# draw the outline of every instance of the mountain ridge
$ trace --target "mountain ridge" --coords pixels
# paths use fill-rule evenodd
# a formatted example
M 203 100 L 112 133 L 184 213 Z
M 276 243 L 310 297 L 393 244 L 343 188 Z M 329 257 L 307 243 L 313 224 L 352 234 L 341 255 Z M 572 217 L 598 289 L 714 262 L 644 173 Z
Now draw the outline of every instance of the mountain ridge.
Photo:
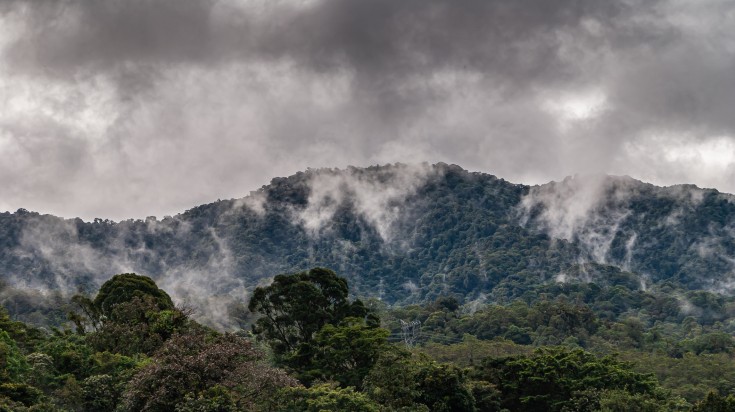
M 537 186 L 514 184 L 489 174 L 467 171 L 453 164 L 402 164 L 340 169 L 308 169 L 288 177 L 276 178 L 244 198 L 224 200 L 197 206 L 174 216 L 119 221 L 64 219 L 23 210 L 0 214 L 0 278 L 14 288 L 69 292 L 94 290 L 114 273 L 137 272 L 151 276 L 181 303 L 225 315 L 234 303 L 245 301 L 248 291 L 277 274 L 324 265 L 347 277 L 357 295 L 399 305 L 424 302 L 449 294 L 463 301 L 502 302 L 522 296 L 532 296 L 540 286 L 568 282 L 622 282 L 640 289 L 669 284 L 686 291 L 701 289 L 730 295 L 735 287 L 735 206 L 730 195 L 690 185 L 656 186 L 628 177 L 577 176 Z

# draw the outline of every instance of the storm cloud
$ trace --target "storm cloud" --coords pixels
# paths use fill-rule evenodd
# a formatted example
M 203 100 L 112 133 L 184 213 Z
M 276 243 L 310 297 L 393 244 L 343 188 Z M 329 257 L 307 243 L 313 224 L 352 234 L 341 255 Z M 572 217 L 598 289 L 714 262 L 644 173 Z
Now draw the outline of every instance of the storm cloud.
M 123 218 L 176 213 L 216 198 L 241 197 L 275 177 L 314 167 L 364 166 L 377 163 L 443 161 L 524 183 L 539 183 L 577 173 L 608 173 L 628 175 L 657 184 L 692 183 L 735 193 L 735 11 L 735 3 L 724 0 L 683 1 L 589 0 L 420 0 L 159 0 L 96 1 L 74 0 L 4 0 L 0 10 L 0 209 L 24 208 L 66 216 Z

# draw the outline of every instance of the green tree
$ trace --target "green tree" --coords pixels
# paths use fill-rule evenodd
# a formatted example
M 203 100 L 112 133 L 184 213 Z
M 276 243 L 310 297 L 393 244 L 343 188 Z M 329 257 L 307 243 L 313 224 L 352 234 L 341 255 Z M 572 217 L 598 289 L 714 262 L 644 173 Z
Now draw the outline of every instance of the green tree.
M 425 355 L 413 355 L 402 350 L 394 349 L 383 353 L 381 357 L 365 379 L 364 390 L 369 396 L 389 410 L 416 411 L 471 412 L 476 410 L 473 388 L 474 384 L 469 383 L 464 372 L 453 365 L 439 363 L 432 360 Z M 476 387 L 478 393 L 485 392 L 485 388 Z
M 28 407 L 41 402 L 43 395 L 41 391 L 36 388 L 23 383 L 2 383 L 0 386 L 0 399 L 5 398 L 9 399 L 14 402 L 16 402 Z
M 238 410 L 258 410 L 274 400 L 276 392 L 281 388 L 295 385 L 296 381 L 282 371 L 269 366 L 262 360 L 262 354 L 253 348 L 250 342 L 243 338 L 228 334 L 223 335 L 196 333 L 197 334 L 176 335 L 167 341 L 148 364 L 140 369 L 128 384 L 121 403 L 121 411 L 138 411 L 163 412 L 195 407 L 199 401 L 210 402 L 232 401 Z M 219 385 L 221 392 L 213 393 L 209 390 Z
M 412 360 L 409 352 L 392 346 L 389 350 L 383 352 L 364 381 L 363 390 L 369 397 L 381 405 L 387 410 L 406 411 L 428 411 L 427 406 L 416 402 L 420 395 L 415 376 L 415 364 Z
M 588 396 L 584 393 L 590 390 L 620 389 L 635 394 L 641 393 L 652 395 L 660 395 L 660 387 L 652 374 L 640 374 L 632 371 L 630 365 L 609 356 L 599 358 L 592 354 L 581 350 L 570 350 L 563 348 L 544 347 L 537 350 L 530 356 L 525 355 L 496 359 L 486 359 L 480 370 L 479 377 L 496 386 L 503 394 L 502 406 L 511 410 L 538 411 L 561 411 L 573 406 L 577 402 L 576 395 Z
M 21 351 L 28 352 L 32 352 L 36 346 L 42 342 L 44 337 L 42 333 L 39 329 L 33 328 L 21 322 L 13 321 L 5 308 L 0 307 L 0 330 L 6 332 L 10 338 L 14 341 Z
M 465 373 L 454 365 L 448 364 L 443 364 L 424 358 L 420 358 L 416 372 L 415 379 L 418 384 L 419 397 L 417 401 L 428 406 L 431 411 L 442 412 L 472 412 L 476 410 L 474 398 L 470 389 L 467 385 Z
M 250 311 L 262 315 L 253 326 L 253 332 L 268 343 L 272 349 L 277 361 L 299 370 L 310 363 L 314 340 L 318 332 L 327 324 L 337 325 L 347 317 L 365 318 L 369 325 L 377 325 L 378 320 L 359 300 L 349 302 L 347 281 L 328 269 L 315 268 L 308 271 L 291 274 L 277 275 L 270 286 L 256 288 L 248 306 Z
M 184 398 L 183 402 L 177 403 L 175 412 L 238 412 L 240 411 L 229 389 L 220 385 L 216 385 L 203 391 L 196 395 L 192 393 L 187 394 Z
M 102 319 L 102 315 L 100 310 L 93 300 L 84 295 L 80 294 L 73 296 L 71 300 L 81 312 L 71 311 L 67 314 L 67 318 L 75 324 L 77 333 L 84 334 L 89 330 L 97 331 L 101 325 Z
M 57 377 L 66 376 L 72 376 L 80 380 L 86 378 L 90 374 L 93 364 L 92 355 L 94 351 L 87 342 L 84 337 L 76 334 L 60 332 L 49 337 L 45 343 L 39 347 L 39 351 L 49 356 L 52 361 L 52 366 L 50 369 L 58 373 Z
M 643 393 L 636 393 L 634 394 L 622 389 L 616 389 L 596 393 L 599 397 L 599 410 L 602 412 L 659 412 L 688 411 L 691 406 L 681 398 L 674 398 L 663 400 L 659 397 Z
M 109 319 L 104 320 L 98 331 L 87 335 L 87 340 L 99 351 L 106 351 L 130 356 L 140 353 L 151 355 L 168 339 L 175 334 L 197 326 L 191 321 L 179 309 L 170 309 L 162 310 L 151 296 L 135 296 L 129 301 L 118 303 L 112 308 Z
M 382 352 L 386 350 L 389 331 L 365 324 L 364 320 L 359 318 L 347 318 L 338 325 L 326 324 L 317 334 L 314 341 L 313 361 L 312 366 L 302 375 L 308 383 L 316 379 L 337 381 L 344 387 L 351 386 L 361 388 L 363 380 L 375 363 Z
M 0 383 L 20 382 L 30 368 L 25 358 L 21 353 L 16 343 L 7 332 L 0 330 Z
M 196 325 L 181 311 L 176 308 L 168 294 L 159 288 L 151 278 L 129 273 L 114 276 L 104 283 L 93 300 L 83 295 L 75 295 L 72 300 L 78 310 L 67 315 L 76 326 L 77 333 L 81 335 L 87 334 L 87 339 L 97 351 L 106 351 L 130 356 L 139 353 L 150 355 L 175 333 Z
M 711 392 L 701 401 L 696 403 L 690 412 L 730 412 L 735 411 L 735 396 L 731 395 L 726 397 L 721 396 L 715 392 Z
M 299 387 L 288 388 L 282 391 L 280 395 L 282 399 L 278 408 L 279 411 L 288 412 L 340 412 L 344 411 L 357 412 L 380 412 L 379 405 L 362 393 L 356 391 L 352 387 L 344 388 L 335 387 L 328 384 L 322 384 L 313 386 L 309 388 Z
M 174 305 L 170 297 L 166 292 L 159 288 L 151 278 L 133 273 L 125 273 L 114 276 L 103 284 L 94 299 L 94 308 L 103 316 L 110 318 L 114 318 L 115 314 L 113 310 L 114 306 L 120 303 L 129 302 L 137 297 L 142 298 L 145 296 L 152 298 L 153 303 L 161 310 L 174 310 Z

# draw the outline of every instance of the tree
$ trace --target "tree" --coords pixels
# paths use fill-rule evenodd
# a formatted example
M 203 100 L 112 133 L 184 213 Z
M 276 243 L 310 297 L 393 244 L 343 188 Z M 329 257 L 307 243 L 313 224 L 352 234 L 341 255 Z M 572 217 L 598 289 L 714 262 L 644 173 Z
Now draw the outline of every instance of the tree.
M 476 412 L 475 400 L 470 389 L 467 385 L 465 373 L 454 365 L 448 364 L 442 364 L 426 358 L 419 358 L 415 378 L 418 385 L 419 396 L 417 401 L 428 406 L 431 411 L 442 412 Z
M 0 330 L 0 383 L 12 383 L 19 382 L 28 371 L 29 367 L 24 357 L 20 352 L 15 341 L 11 338 L 7 332 Z
M 410 353 L 397 347 L 391 347 L 389 351 L 384 351 L 364 381 L 363 390 L 369 397 L 381 405 L 387 410 L 412 411 L 428 411 L 427 406 L 416 402 L 420 394 L 415 377 L 415 364 L 412 360 Z
M 180 311 L 176 309 L 161 310 L 152 296 L 135 296 L 129 301 L 119 303 L 113 306 L 109 318 L 104 321 L 98 331 L 87 335 L 88 341 L 99 351 L 107 351 L 131 356 L 137 353 L 144 353 L 151 356 L 168 339 L 176 333 L 197 326 Z
M 102 315 L 108 318 L 114 317 L 113 308 L 117 304 L 130 301 L 137 297 L 142 298 L 146 296 L 150 297 L 159 310 L 170 310 L 174 309 L 174 305 L 169 295 L 163 290 L 158 288 L 156 284 L 151 278 L 133 273 L 125 273 L 114 276 L 103 284 L 93 302 L 96 309 Z
M 325 384 L 320 384 L 310 388 L 298 387 L 293 387 L 285 389 L 281 393 L 282 398 L 280 402 L 278 410 L 286 412 L 340 412 L 344 411 L 359 412 L 377 412 L 381 410 L 378 405 L 361 392 L 357 392 L 351 387 L 343 389 Z
M 731 395 L 726 397 L 721 396 L 714 392 L 710 392 L 703 401 L 697 402 L 691 410 L 693 412 L 730 412 L 735 410 L 735 396 Z
M 467 380 L 464 371 L 452 365 L 439 363 L 432 360 L 425 355 L 412 356 L 409 352 L 397 349 L 384 352 L 365 380 L 364 385 L 364 391 L 374 400 L 384 406 L 387 410 L 416 411 L 471 412 L 476 410 L 472 387 Z M 478 388 L 478 393 L 483 391 Z
M 98 307 L 90 298 L 84 295 L 80 294 L 73 296 L 71 300 L 82 313 L 71 311 L 67 314 L 68 319 L 74 323 L 78 334 L 84 334 L 89 330 L 97 331 L 101 325 L 102 320 L 102 316 Z
M 387 339 L 389 334 L 387 330 L 366 325 L 363 319 L 355 318 L 347 318 L 338 325 L 326 324 L 317 334 L 314 341 L 314 349 L 312 367 L 302 375 L 308 383 L 315 379 L 338 381 L 343 388 L 350 386 L 361 389 L 363 380 L 375 363 L 382 352 L 386 350 L 388 344 Z
M 98 350 L 131 355 L 138 353 L 150 355 L 161 346 L 163 342 L 173 335 L 193 325 L 186 315 L 175 307 L 169 295 L 157 286 L 151 278 L 130 273 L 126 273 L 114 276 L 103 284 L 94 300 L 82 295 L 76 295 L 72 299 L 80 312 L 70 312 L 68 318 L 75 323 L 78 334 L 84 334 L 91 330 L 87 340 Z
M 480 370 L 479 377 L 496 386 L 503 394 L 503 407 L 512 410 L 537 411 L 560 411 L 575 405 L 578 395 L 587 397 L 586 392 L 594 389 L 603 390 L 621 389 L 633 394 L 658 395 L 660 387 L 654 375 L 633 372 L 630 365 L 609 356 L 598 358 L 592 354 L 581 350 L 545 347 L 537 350 L 530 356 L 525 355 L 496 359 L 486 359 Z
M 337 276 L 332 270 L 321 268 L 315 268 L 308 271 L 298 273 L 277 275 L 270 286 L 256 288 L 248 306 L 250 311 L 262 315 L 253 326 L 253 332 L 268 343 L 272 349 L 277 361 L 297 369 L 302 365 L 309 362 L 316 334 L 327 324 L 336 325 L 349 316 L 366 319 L 368 325 L 377 326 L 379 320 L 358 300 L 351 303 L 348 299 L 348 287 L 345 279 Z
M 235 410 L 259 410 L 275 399 L 278 389 L 295 385 L 296 381 L 281 370 L 270 367 L 263 360 L 262 354 L 253 348 L 248 340 L 231 334 L 217 335 L 194 333 L 174 336 L 166 342 L 153 358 L 151 363 L 144 367 L 131 379 L 123 396 L 122 411 L 158 411 L 191 410 L 209 404 L 234 405 Z

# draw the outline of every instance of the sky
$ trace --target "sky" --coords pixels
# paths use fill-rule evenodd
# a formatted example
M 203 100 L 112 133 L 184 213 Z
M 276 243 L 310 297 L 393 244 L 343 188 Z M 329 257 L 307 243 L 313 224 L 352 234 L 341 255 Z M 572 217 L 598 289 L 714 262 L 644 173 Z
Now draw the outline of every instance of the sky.
M 0 210 L 26 209 L 68 217 L 124 219 L 175 214 L 205 202 L 244 196 L 275 178 L 310 168 L 441 161 L 492 174 L 516 183 L 538 184 L 576 174 L 599 173 L 626 175 L 660 185 L 690 183 L 735 193 L 735 10 L 735 0 L 225 0 L 0 0 Z

